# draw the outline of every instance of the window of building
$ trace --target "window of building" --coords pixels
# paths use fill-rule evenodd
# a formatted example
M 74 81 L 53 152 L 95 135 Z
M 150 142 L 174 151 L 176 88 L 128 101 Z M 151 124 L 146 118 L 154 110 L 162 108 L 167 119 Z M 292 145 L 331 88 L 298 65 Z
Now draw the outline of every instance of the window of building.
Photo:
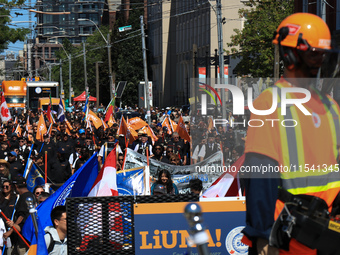
M 50 48 L 46 47 L 44 49 L 44 58 L 49 58 L 49 49 Z

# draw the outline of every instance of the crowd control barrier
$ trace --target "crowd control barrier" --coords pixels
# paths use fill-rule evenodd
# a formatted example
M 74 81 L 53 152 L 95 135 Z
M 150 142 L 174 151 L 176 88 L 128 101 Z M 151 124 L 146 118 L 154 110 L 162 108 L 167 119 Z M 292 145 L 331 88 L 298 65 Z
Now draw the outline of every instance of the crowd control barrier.
M 154 204 L 158 207 L 162 207 L 162 203 L 191 202 L 198 201 L 198 196 L 189 194 L 181 194 L 179 195 L 145 196 L 127 196 L 105 197 L 89 197 L 67 198 L 66 202 L 67 216 L 68 255 L 103 254 L 139 254 L 136 252 L 135 231 L 135 209 L 140 205 Z M 152 224 L 152 222 L 144 222 L 143 224 Z

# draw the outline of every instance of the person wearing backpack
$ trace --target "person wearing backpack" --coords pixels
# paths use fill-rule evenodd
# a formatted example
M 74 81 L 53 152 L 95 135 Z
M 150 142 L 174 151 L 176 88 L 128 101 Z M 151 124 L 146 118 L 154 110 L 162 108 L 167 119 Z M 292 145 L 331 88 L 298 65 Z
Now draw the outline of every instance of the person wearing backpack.
M 53 226 L 49 226 L 45 228 L 45 236 L 44 236 L 49 255 L 67 255 L 67 224 L 66 207 L 64 206 L 57 206 L 52 210 L 51 215 L 51 220 L 53 224 Z

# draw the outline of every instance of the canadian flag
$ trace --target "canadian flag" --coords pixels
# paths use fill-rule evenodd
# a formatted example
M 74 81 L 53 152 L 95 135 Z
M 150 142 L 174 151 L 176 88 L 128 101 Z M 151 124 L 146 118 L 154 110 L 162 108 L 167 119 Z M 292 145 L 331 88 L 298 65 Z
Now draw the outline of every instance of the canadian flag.
M 1 98 L 0 113 L 2 122 L 6 122 L 12 119 L 11 115 L 7 106 L 4 95 L 5 94 L 1 93 Z
M 237 177 L 238 172 L 240 168 L 243 164 L 245 159 L 245 154 L 244 154 L 232 165 L 234 170 L 235 169 L 237 170 L 235 171 L 225 172 L 206 190 L 205 191 L 202 195 L 203 198 L 222 197 L 236 196 L 240 195 L 240 188 L 239 181 Z
M 91 190 L 88 195 L 89 197 L 100 196 L 118 196 L 117 180 L 116 175 L 116 146 L 108 156 Z M 80 227 L 82 236 L 82 241 L 79 250 L 84 251 L 87 249 L 89 242 L 102 236 L 102 209 L 100 203 L 94 203 L 92 204 L 88 204 L 84 211 L 88 220 L 86 224 Z M 114 202 L 108 203 L 109 209 L 109 234 L 110 242 L 113 246 L 115 250 L 121 250 L 123 243 L 123 234 L 122 215 L 120 203 Z

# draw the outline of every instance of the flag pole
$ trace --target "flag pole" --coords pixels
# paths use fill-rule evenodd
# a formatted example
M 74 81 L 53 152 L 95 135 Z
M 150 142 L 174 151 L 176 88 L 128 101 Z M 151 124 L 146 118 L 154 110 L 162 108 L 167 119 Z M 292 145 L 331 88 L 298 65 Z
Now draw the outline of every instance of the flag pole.
M 27 162 L 25 167 L 24 174 L 25 179 L 27 176 L 27 172 L 29 161 L 30 157 L 31 159 L 31 154 L 33 149 L 34 143 L 33 142 L 29 153 L 29 154 Z
M 124 155 L 124 159 L 122 169 L 123 171 L 125 167 L 126 156 L 127 154 L 125 150 Z
M 147 161 L 147 165 L 149 168 L 149 146 L 146 146 L 146 151 Z
M 47 182 L 47 151 L 45 151 L 45 186 Z
M 27 246 L 29 248 L 30 246 L 25 239 L 15 227 L 14 226 L 12 227 L 13 229 L 24 242 Z M 1 209 L 0 211 L 1 215 L 5 218 L 6 221 L 10 221 L 8 217 L 7 219 L 7 217 L 2 211 Z

